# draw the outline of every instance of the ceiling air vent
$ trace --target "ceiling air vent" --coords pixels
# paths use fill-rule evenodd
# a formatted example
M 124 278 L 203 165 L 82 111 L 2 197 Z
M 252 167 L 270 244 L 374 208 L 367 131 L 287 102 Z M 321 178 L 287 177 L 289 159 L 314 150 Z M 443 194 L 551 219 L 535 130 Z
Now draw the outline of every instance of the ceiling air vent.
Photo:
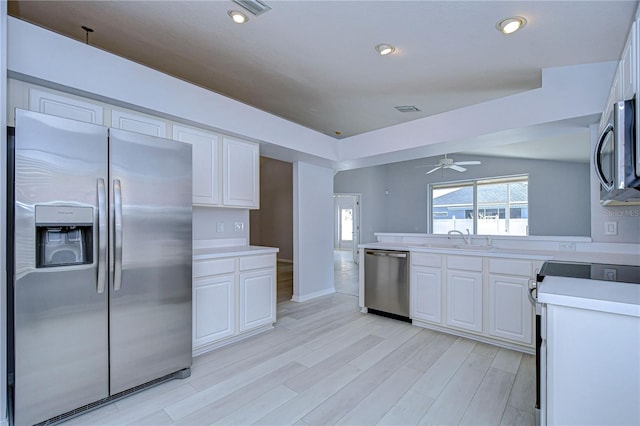
M 271 7 L 259 0 L 232 0 L 237 4 L 242 7 L 246 9 L 253 14 L 257 16 L 262 14 L 272 9 Z
M 415 106 L 396 106 L 395 109 L 399 111 L 404 113 L 409 112 L 417 112 L 421 111 Z

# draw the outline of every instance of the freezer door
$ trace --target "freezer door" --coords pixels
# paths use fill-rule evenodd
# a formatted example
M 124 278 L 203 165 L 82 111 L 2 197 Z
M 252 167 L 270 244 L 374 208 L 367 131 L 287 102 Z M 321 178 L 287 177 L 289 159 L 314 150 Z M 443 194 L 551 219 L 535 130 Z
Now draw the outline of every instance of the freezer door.
M 112 276 L 110 298 L 110 387 L 112 395 L 119 392 L 191 366 L 191 330 L 192 198 L 191 145 L 110 128 L 110 172 Z
M 103 241 L 99 241 L 100 221 L 106 226 L 106 209 L 100 217 L 97 203 L 99 182 L 107 179 L 107 129 L 103 127 L 17 109 L 15 137 L 15 269 L 14 284 L 15 370 L 15 425 L 24 425 L 37 423 L 108 396 L 108 301 L 106 288 L 101 293 L 97 276 L 106 277 L 106 271 L 99 271 L 98 266 L 106 263 L 106 249 L 100 257 L 99 246 L 106 247 L 106 232 Z M 80 233 L 73 223 L 84 223 L 84 231 Z

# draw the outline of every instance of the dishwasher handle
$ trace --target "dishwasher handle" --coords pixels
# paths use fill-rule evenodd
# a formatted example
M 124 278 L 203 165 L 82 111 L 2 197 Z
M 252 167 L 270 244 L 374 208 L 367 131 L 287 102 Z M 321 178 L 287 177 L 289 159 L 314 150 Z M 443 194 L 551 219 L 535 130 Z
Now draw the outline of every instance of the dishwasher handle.
M 376 250 L 367 250 L 366 253 L 368 255 L 372 255 L 382 257 L 388 256 L 389 257 L 402 258 L 406 258 L 407 257 L 407 253 L 397 252 L 392 252 Z

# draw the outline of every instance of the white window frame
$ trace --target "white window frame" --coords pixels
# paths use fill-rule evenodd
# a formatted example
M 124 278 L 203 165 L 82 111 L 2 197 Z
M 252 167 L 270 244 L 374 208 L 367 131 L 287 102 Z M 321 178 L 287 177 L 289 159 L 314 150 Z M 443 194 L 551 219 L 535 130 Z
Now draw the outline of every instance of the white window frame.
M 434 188 L 450 186 L 462 186 L 467 185 L 473 187 L 473 229 L 468 231 L 473 235 L 477 235 L 478 225 L 478 212 L 479 208 L 478 203 L 477 192 L 478 184 L 484 184 L 493 182 L 498 183 L 504 183 L 524 181 L 529 182 L 529 174 L 522 174 L 520 175 L 515 175 L 492 177 L 461 180 L 432 183 L 428 184 L 428 207 L 427 205 L 428 217 L 427 228 L 429 233 L 433 234 L 433 192 Z M 507 205 L 505 211 L 506 228 L 509 229 L 510 210 L 511 204 L 509 191 L 507 191 Z M 527 209 L 530 213 L 529 204 L 529 197 L 527 193 Z M 529 221 L 530 215 L 528 213 L 527 218 L 527 224 Z M 526 234 L 528 236 L 528 224 Z M 508 236 L 510 234 L 499 234 Z

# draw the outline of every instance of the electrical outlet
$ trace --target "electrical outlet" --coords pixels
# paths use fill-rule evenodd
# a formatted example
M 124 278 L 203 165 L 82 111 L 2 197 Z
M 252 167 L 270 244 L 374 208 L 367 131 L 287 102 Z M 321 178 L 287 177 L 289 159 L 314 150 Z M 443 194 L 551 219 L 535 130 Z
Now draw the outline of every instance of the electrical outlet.
M 617 277 L 617 270 L 615 269 L 604 268 L 604 279 L 608 281 L 616 281 Z
M 560 242 L 559 246 L 559 250 L 562 251 L 575 251 L 576 249 L 576 243 L 574 242 Z
M 617 235 L 617 222 L 613 221 L 614 222 L 605 222 L 604 227 L 605 225 L 605 235 Z
M 224 222 L 220 221 L 219 220 L 216 224 L 216 232 L 218 232 L 219 233 L 224 232 Z
M 244 222 L 235 222 L 235 230 L 236 232 L 240 232 L 244 231 Z

